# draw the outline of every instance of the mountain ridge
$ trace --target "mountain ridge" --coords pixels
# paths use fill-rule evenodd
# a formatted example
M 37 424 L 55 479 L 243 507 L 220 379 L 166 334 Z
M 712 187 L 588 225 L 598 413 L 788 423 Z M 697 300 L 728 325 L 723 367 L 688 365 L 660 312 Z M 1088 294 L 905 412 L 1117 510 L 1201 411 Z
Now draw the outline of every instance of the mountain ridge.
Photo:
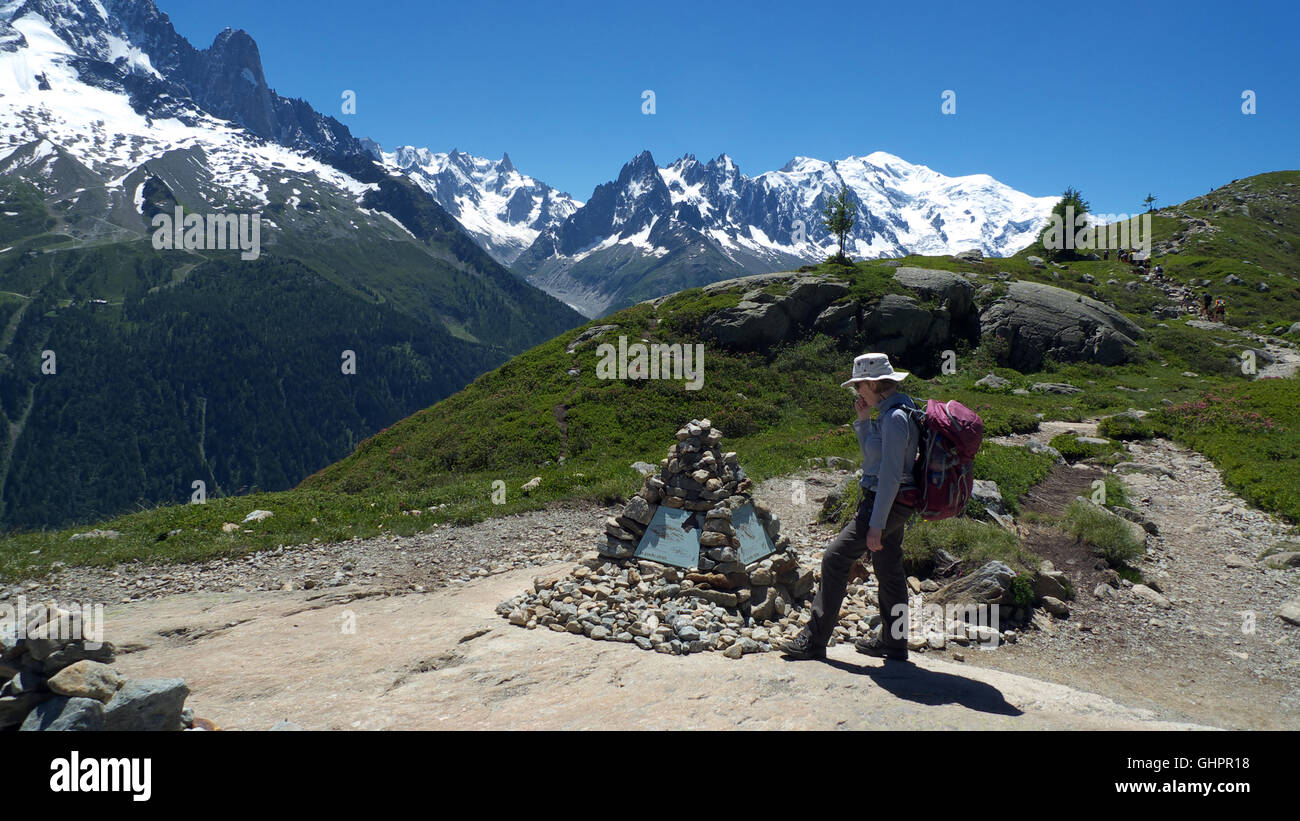
M 822 224 L 821 209 L 843 184 L 858 209 L 857 221 L 847 238 L 847 251 L 856 258 L 945 253 L 976 249 L 989 256 L 1009 255 L 1032 242 L 1057 198 L 1022 195 L 985 174 L 951 178 L 884 152 L 826 162 L 798 155 L 778 170 L 747 177 L 725 152 L 704 164 L 688 153 L 661 169 L 647 150 L 624 165 L 616 179 L 598 186 L 587 201 L 561 224 L 543 230 L 513 266 L 532 282 L 594 317 L 673 290 L 666 283 L 689 288 L 732 276 L 770 272 L 823 260 L 836 249 L 836 240 Z

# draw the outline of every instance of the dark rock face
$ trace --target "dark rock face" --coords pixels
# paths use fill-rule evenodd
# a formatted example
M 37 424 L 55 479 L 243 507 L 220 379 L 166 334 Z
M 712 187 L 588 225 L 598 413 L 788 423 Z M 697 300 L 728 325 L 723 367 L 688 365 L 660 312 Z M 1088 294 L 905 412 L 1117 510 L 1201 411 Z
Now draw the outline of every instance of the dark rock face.
M 704 319 L 700 335 L 730 349 L 765 351 L 775 345 L 811 333 L 824 333 L 850 345 L 863 345 L 890 355 L 906 367 L 925 368 L 937 352 L 950 347 L 957 338 L 978 339 L 978 323 L 973 286 L 962 277 L 947 271 L 900 267 L 895 275 L 896 281 L 916 294 L 884 294 L 877 302 L 864 304 L 856 300 L 840 301 L 850 293 L 847 285 L 833 280 L 790 273 L 754 276 L 720 282 L 705 287 L 706 293 L 750 287 L 738 305 L 718 311 Z M 759 288 L 772 284 L 789 286 L 784 294 L 763 293 Z
M 793 338 L 796 332 L 810 324 L 834 300 L 848 293 L 848 287 L 841 283 L 814 277 L 796 277 L 785 275 L 790 287 L 786 294 L 780 296 L 751 293 L 736 306 L 718 311 L 706 318 L 701 327 L 702 336 L 730 349 L 765 350 L 782 341 Z M 782 282 L 775 277 L 751 277 L 728 281 L 736 284 L 754 281 Z
M 1037 370 L 1047 355 L 1062 361 L 1089 361 L 1107 365 L 1126 362 L 1135 348 L 1134 340 L 1142 335 L 1142 330 L 1108 305 L 1078 294 L 1052 286 L 1028 282 L 1015 282 L 1010 285 L 1008 293 L 986 309 L 980 318 L 983 333 L 1005 341 L 1008 347 L 1000 363 L 1023 372 Z
M 270 89 L 264 76 L 258 46 L 245 31 L 227 29 L 218 34 L 210 48 L 199 51 L 175 30 L 166 14 L 158 10 L 151 0 L 105 0 L 109 20 L 67 16 L 53 8 L 46 16 L 59 34 L 85 56 L 106 60 L 106 33 L 124 37 L 149 55 L 149 61 L 165 80 L 144 84 L 152 87 L 130 97 L 140 112 L 167 117 L 168 111 L 155 110 L 156 105 L 168 106 L 168 98 L 189 98 L 206 111 L 239 124 L 261 137 L 287 146 L 330 154 L 364 153 L 365 147 L 336 119 L 321 114 L 301 99 L 286 99 Z M 133 72 L 121 57 L 118 66 L 124 78 L 144 76 Z

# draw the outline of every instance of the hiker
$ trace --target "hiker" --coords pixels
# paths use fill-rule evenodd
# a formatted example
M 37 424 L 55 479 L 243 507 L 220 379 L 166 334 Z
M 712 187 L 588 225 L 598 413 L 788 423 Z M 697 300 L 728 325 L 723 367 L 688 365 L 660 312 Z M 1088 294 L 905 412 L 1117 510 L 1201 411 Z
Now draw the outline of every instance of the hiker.
M 1226 304 L 1224 299 L 1220 297 L 1216 301 L 1214 305 L 1214 321 L 1223 322 L 1226 316 Z
M 1208 292 L 1204 292 L 1202 300 L 1202 307 L 1201 314 L 1206 320 L 1210 319 L 1210 315 L 1212 300 L 1212 295 Z
M 1103 252 L 1103 260 L 1109 260 L 1109 249 L 1104 249 Z
M 780 649 L 793 658 L 825 659 L 827 645 L 837 623 L 853 564 L 868 551 L 879 583 L 881 638 L 858 639 L 854 649 L 869 655 L 896 660 L 907 660 L 908 596 L 902 550 L 904 531 L 915 510 L 895 499 L 901 489 L 916 488 L 912 473 L 921 433 L 904 408 L 916 408 L 912 398 L 901 392 L 899 384 L 909 373 L 894 370 L 885 353 L 867 353 L 854 359 L 852 377 L 841 385 L 856 392 L 854 429 L 863 455 L 862 496 L 855 515 L 823 553 L 821 582 L 813 601 L 811 622 L 795 639 L 784 642 Z M 872 407 L 879 411 L 877 421 L 869 418 Z

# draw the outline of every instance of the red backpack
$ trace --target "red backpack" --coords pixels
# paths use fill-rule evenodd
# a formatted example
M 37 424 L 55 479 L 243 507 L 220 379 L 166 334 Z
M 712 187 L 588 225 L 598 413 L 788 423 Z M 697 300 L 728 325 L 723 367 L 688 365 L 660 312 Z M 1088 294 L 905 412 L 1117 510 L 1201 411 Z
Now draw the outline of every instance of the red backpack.
M 916 488 L 899 491 L 898 501 L 913 506 L 922 519 L 933 521 L 949 518 L 963 512 L 973 490 L 972 462 L 982 443 L 984 424 L 979 415 L 955 400 L 944 403 L 929 398 L 924 410 L 917 408 L 908 409 L 911 417 L 920 427 L 919 447 L 913 470 Z

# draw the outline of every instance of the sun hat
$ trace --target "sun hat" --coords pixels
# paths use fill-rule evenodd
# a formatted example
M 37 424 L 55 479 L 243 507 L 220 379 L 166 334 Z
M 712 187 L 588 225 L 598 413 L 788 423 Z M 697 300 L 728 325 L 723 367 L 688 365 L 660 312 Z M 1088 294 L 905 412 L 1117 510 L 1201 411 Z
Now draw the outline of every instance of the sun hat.
M 861 381 L 888 379 L 900 382 L 910 374 L 908 372 L 894 370 L 887 355 L 882 353 L 866 353 L 855 358 L 853 363 L 852 376 L 848 381 L 841 383 L 841 387 L 849 387 Z

